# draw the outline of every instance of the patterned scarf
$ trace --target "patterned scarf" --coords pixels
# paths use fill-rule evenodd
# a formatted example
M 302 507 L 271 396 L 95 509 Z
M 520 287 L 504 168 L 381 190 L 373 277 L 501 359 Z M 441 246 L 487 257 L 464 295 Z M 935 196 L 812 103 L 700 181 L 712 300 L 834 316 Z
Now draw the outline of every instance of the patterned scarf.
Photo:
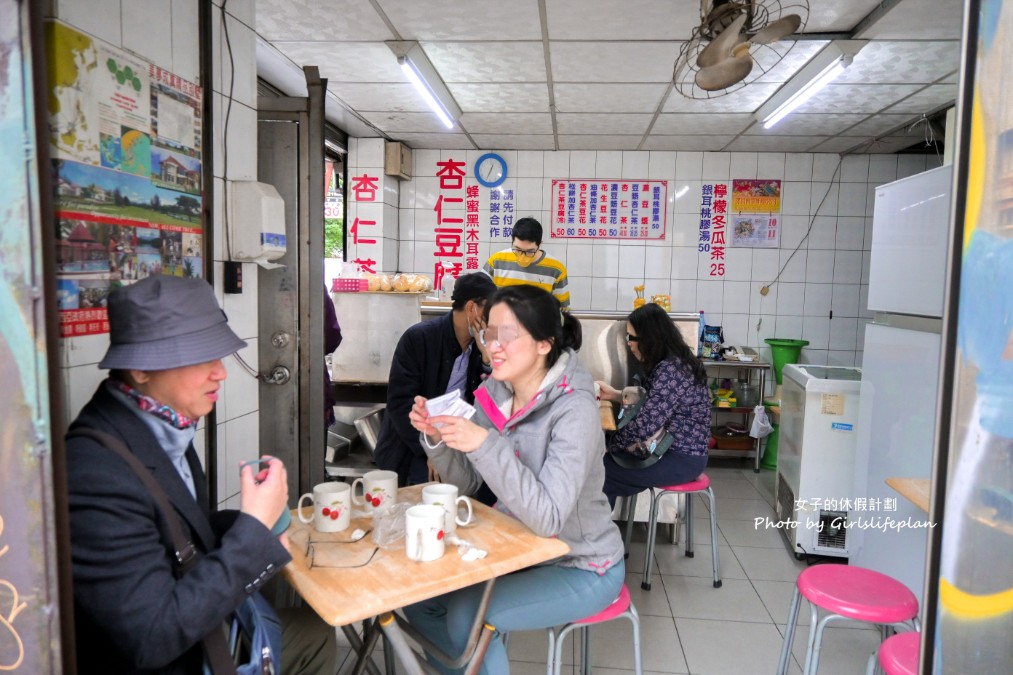
M 177 412 L 167 405 L 161 403 L 150 397 L 145 395 L 118 379 L 114 378 L 109 378 L 113 386 L 119 391 L 131 398 L 137 405 L 140 410 L 147 412 L 163 420 L 175 428 L 181 430 L 196 426 L 200 420 L 189 418 Z

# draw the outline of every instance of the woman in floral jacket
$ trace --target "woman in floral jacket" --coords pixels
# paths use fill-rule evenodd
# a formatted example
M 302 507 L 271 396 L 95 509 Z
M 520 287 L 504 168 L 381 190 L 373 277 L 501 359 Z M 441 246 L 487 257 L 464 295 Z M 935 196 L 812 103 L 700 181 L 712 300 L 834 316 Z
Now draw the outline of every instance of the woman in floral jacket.
M 703 365 L 692 352 L 664 310 L 656 304 L 649 303 L 631 312 L 627 324 L 627 344 L 634 358 L 639 362 L 646 377 L 646 394 L 638 408 L 610 439 L 605 457 L 605 475 L 604 491 L 613 507 L 618 497 L 637 494 L 647 488 L 684 483 L 696 479 L 706 466 L 710 432 L 711 398 Z M 602 399 L 619 402 L 623 393 L 604 382 L 599 382 Z

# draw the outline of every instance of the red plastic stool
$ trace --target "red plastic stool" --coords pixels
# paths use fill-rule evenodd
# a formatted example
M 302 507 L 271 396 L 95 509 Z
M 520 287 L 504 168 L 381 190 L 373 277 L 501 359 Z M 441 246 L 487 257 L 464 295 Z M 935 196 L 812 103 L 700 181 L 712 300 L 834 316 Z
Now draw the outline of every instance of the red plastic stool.
M 692 528 L 692 494 L 699 494 L 708 500 L 710 508 L 710 524 L 712 539 L 712 558 L 713 586 L 719 589 L 722 585 L 719 570 L 719 558 L 716 519 L 716 499 L 708 476 L 703 472 L 696 480 L 682 484 L 653 488 L 649 488 L 652 498 L 647 537 L 647 548 L 642 585 L 643 590 L 651 590 L 651 561 L 653 557 L 660 501 L 665 496 L 671 494 L 686 494 L 686 539 L 685 556 L 694 558 Z M 624 502 L 621 512 L 628 512 L 628 517 L 626 525 L 625 546 L 628 552 L 638 494 L 623 498 Z
M 886 639 L 880 646 L 877 653 L 874 653 L 870 659 L 867 675 L 871 675 L 882 672 L 886 675 L 917 675 L 919 662 L 920 639 L 921 633 L 915 631 L 896 634 Z M 879 669 L 875 668 L 878 662 Z
M 548 675 L 559 675 L 562 664 L 562 645 L 567 633 L 579 628 L 581 636 L 581 666 L 583 675 L 591 675 L 591 652 L 590 629 L 592 625 L 623 617 L 629 619 L 633 628 L 634 666 L 636 675 L 642 675 L 639 624 L 639 616 L 632 602 L 628 588 L 624 583 L 617 598 L 605 609 L 595 615 L 565 625 L 557 629 L 548 628 Z
M 802 595 L 811 603 L 811 618 L 805 664 L 803 675 L 816 675 L 823 632 L 829 622 L 843 619 L 867 622 L 888 628 L 899 627 L 918 629 L 918 603 L 913 593 L 905 586 L 891 577 L 875 571 L 859 567 L 835 564 L 822 564 L 805 569 L 798 577 L 791 604 L 777 674 L 786 675 Z M 820 607 L 829 614 L 818 620 Z

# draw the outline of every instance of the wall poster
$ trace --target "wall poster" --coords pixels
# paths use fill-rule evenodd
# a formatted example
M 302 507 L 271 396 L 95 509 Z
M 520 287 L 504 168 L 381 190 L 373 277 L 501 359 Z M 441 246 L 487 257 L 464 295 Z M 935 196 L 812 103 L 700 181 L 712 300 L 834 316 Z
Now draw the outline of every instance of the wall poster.
M 106 302 L 109 291 L 152 275 L 203 276 L 203 224 L 201 219 L 202 153 L 201 87 L 57 21 L 48 21 L 45 30 L 49 73 L 49 135 L 52 153 L 57 225 L 57 280 L 61 338 L 107 333 Z
M 777 248 L 780 243 L 781 181 L 774 179 L 733 179 L 732 184 L 731 205 L 732 219 L 729 245 L 735 247 Z

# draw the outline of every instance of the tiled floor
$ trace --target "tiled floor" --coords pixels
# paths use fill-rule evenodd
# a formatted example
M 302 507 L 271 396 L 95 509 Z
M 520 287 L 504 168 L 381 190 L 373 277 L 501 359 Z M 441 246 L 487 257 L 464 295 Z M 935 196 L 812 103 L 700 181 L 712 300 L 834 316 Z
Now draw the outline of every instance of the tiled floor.
M 694 558 L 684 557 L 682 546 L 670 546 L 666 527 L 659 527 L 651 591 L 641 590 L 646 528 L 638 522 L 627 566 L 627 584 L 640 617 L 643 666 L 644 673 L 691 673 L 695 675 L 763 675 L 775 672 L 795 579 L 806 563 L 795 560 L 778 530 L 754 530 L 753 517 L 773 516 L 773 471 L 755 474 L 745 461 L 713 459 L 707 471 L 717 496 L 719 552 L 723 587 L 712 588 L 710 537 L 706 500 L 697 498 L 694 503 Z M 825 632 L 819 675 L 864 674 L 868 656 L 879 644 L 879 631 L 862 625 L 838 623 Z M 613 621 L 592 630 L 592 655 L 595 672 L 601 675 L 633 673 L 632 636 L 629 621 Z M 545 673 L 547 642 L 544 630 L 510 634 L 509 648 L 512 672 L 518 675 Z M 809 619 L 808 602 L 802 605 L 789 673 L 802 673 Z M 576 673 L 579 651 L 572 633 L 565 648 L 563 673 Z M 342 666 L 342 674 L 351 670 L 350 660 Z

